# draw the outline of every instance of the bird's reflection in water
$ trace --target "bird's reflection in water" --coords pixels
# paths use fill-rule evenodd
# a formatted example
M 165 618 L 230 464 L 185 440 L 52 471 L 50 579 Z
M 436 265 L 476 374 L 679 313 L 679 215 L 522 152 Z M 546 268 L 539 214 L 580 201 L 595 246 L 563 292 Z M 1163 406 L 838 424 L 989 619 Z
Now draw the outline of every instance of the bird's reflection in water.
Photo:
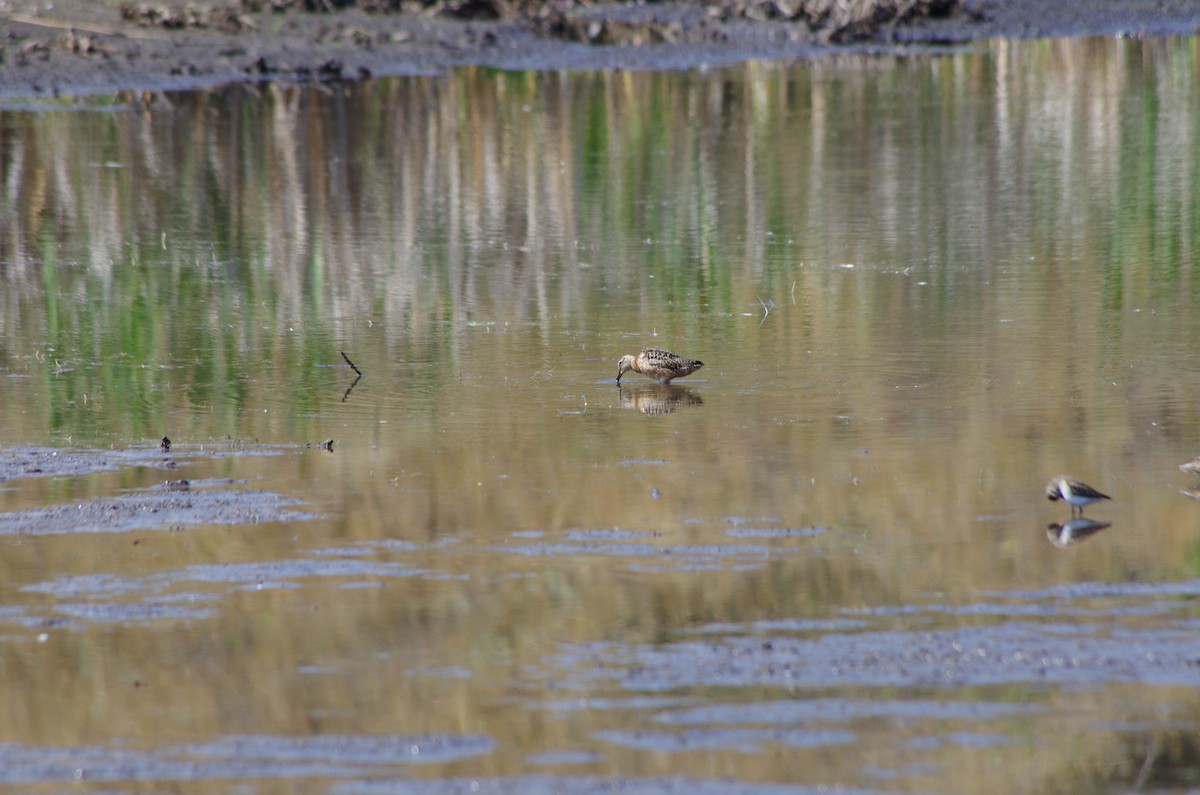
M 1100 531 L 1110 526 L 1111 522 L 1104 522 L 1080 517 L 1071 519 L 1064 524 L 1052 523 L 1047 527 L 1046 534 L 1049 541 L 1058 548 L 1063 549 L 1085 540 Z
M 632 408 L 648 415 L 662 415 L 672 413 L 689 406 L 701 405 L 703 401 L 701 397 L 686 387 L 671 385 L 651 384 L 632 388 L 622 385 L 618 386 L 619 403 L 622 408 Z

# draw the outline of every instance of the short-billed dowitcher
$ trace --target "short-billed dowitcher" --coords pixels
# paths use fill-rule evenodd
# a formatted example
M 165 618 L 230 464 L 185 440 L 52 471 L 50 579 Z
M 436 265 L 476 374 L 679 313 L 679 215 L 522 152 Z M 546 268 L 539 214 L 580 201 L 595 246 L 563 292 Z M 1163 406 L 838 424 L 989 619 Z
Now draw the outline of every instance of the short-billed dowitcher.
M 618 385 L 624 373 L 631 370 L 656 380 L 663 384 L 668 384 L 672 379 L 689 375 L 703 366 L 703 362 L 685 358 L 665 350 L 653 348 L 646 348 L 636 355 L 625 355 L 620 358 L 617 380 Z
M 1112 499 L 1107 495 L 1102 493 L 1090 486 L 1068 476 L 1060 475 L 1050 480 L 1046 487 L 1046 495 L 1050 501 L 1064 500 L 1072 506 L 1073 517 L 1077 508 L 1081 518 L 1085 506 L 1098 501 Z

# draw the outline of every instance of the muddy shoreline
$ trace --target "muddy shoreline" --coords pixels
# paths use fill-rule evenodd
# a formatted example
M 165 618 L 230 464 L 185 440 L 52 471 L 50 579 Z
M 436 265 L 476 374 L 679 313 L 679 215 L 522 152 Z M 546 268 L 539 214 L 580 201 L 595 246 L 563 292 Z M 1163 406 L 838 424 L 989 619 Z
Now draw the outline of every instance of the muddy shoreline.
M 0 512 L 0 537 L 98 533 L 122 533 L 152 530 L 177 530 L 200 525 L 240 525 L 313 519 L 317 515 L 305 510 L 299 500 L 281 495 L 244 488 L 245 484 L 228 479 L 192 481 L 179 477 L 177 466 L 187 470 L 187 463 L 227 455 L 247 456 L 302 455 L 312 448 L 257 445 L 235 449 L 219 450 L 197 446 L 181 452 L 165 452 L 144 446 L 109 451 L 42 448 L 14 448 L 0 451 L 0 488 L 13 488 L 6 483 L 36 478 L 79 478 L 102 472 L 133 468 L 162 471 L 158 484 L 147 488 L 124 490 L 118 494 L 24 510 Z
M 1047 4 L 1039 0 L 968 0 L 946 18 L 919 19 L 883 28 L 876 37 L 833 45 L 801 22 L 714 18 L 693 5 L 600 3 L 588 7 L 580 24 L 619 33 L 605 38 L 618 43 L 591 44 L 545 34 L 522 22 L 453 19 L 408 13 L 370 14 L 354 9 L 319 14 L 294 10 L 242 14 L 230 25 L 207 19 L 199 26 L 167 27 L 106 3 L 66 0 L 50 4 L 28 0 L 0 0 L 0 95 L 8 98 L 195 89 L 235 83 L 356 80 L 369 77 L 433 74 L 455 67 L 476 66 L 513 70 L 691 69 L 755 60 L 814 59 L 838 53 L 921 53 L 997 38 L 1108 36 L 1151 37 L 1200 34 L 1200 4 L 1183 0 L 1084 0 Z

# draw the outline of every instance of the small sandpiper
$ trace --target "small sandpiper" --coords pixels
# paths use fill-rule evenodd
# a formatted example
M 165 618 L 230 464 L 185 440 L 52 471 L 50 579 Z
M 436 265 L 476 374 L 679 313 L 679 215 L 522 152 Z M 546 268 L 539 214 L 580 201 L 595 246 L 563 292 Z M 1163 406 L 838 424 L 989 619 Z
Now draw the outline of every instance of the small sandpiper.
M 1068 476 L 1060 475 L 1050 480 L 1046 487 L 1046 495 L 1050 501 L 1064 500 L 1072 506 L 1072 516 L 1074 516 L 1077 508 L 1079 516 L 1083 517 L 1083 508 L 1092 503 L 1102 500 L 1112 500 L 1109 496 L 1100 492 L 1092 487 Z
M 703 362 L 685 358 L 665 350 L 653 348 L 646 348 L 636 355 L 625 355 L 620 358 L 617 380 L 618 385 L 624 373 L 631 370 L 656 380 L 663 384 L 668 384 L 672 379 L 689 375 L 703 366 Z

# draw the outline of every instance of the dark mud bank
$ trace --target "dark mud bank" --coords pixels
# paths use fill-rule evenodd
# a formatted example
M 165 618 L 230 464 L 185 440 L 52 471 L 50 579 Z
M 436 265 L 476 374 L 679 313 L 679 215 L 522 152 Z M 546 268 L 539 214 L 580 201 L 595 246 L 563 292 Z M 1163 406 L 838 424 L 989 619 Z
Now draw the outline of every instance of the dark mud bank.
M 1062 36 L 1185 36 L 1200 33 L 1200 4 L 1186 0 L 1073 0 L 1056 4 L 1037 0 L 967 0 L 943 4 L 950 12 L 889 20 L 869 28 L 821 27 L 773 13 L 749 13 L 765 4 L 741 3 L 742 13 L 721 14 L 699 4 L 652 4 L 597 3 L 571 11 L 567 25 L 538 25 L 526 19 L 466 19 L 412 12 L 368 13 L 356 7 L 318 14 L 282 3 L 283 11 L 247 11 L 216 4 L 188 3 L 194 17 L 163 18 L 156 4 L 111 5 L 78 0 L 61 0 L 51 5 L 23 0 L 0 0 L 0 95 L 11 97 L 105 93 L 126 90 L 179 90 L 242 82 L 355 80 L 373 76 L 432 74 L 452 67 L 479 66 L 518 70 L 686 69 L 745 61 L 817 58 L 840 52 L 920 52 L 987 39 Z

